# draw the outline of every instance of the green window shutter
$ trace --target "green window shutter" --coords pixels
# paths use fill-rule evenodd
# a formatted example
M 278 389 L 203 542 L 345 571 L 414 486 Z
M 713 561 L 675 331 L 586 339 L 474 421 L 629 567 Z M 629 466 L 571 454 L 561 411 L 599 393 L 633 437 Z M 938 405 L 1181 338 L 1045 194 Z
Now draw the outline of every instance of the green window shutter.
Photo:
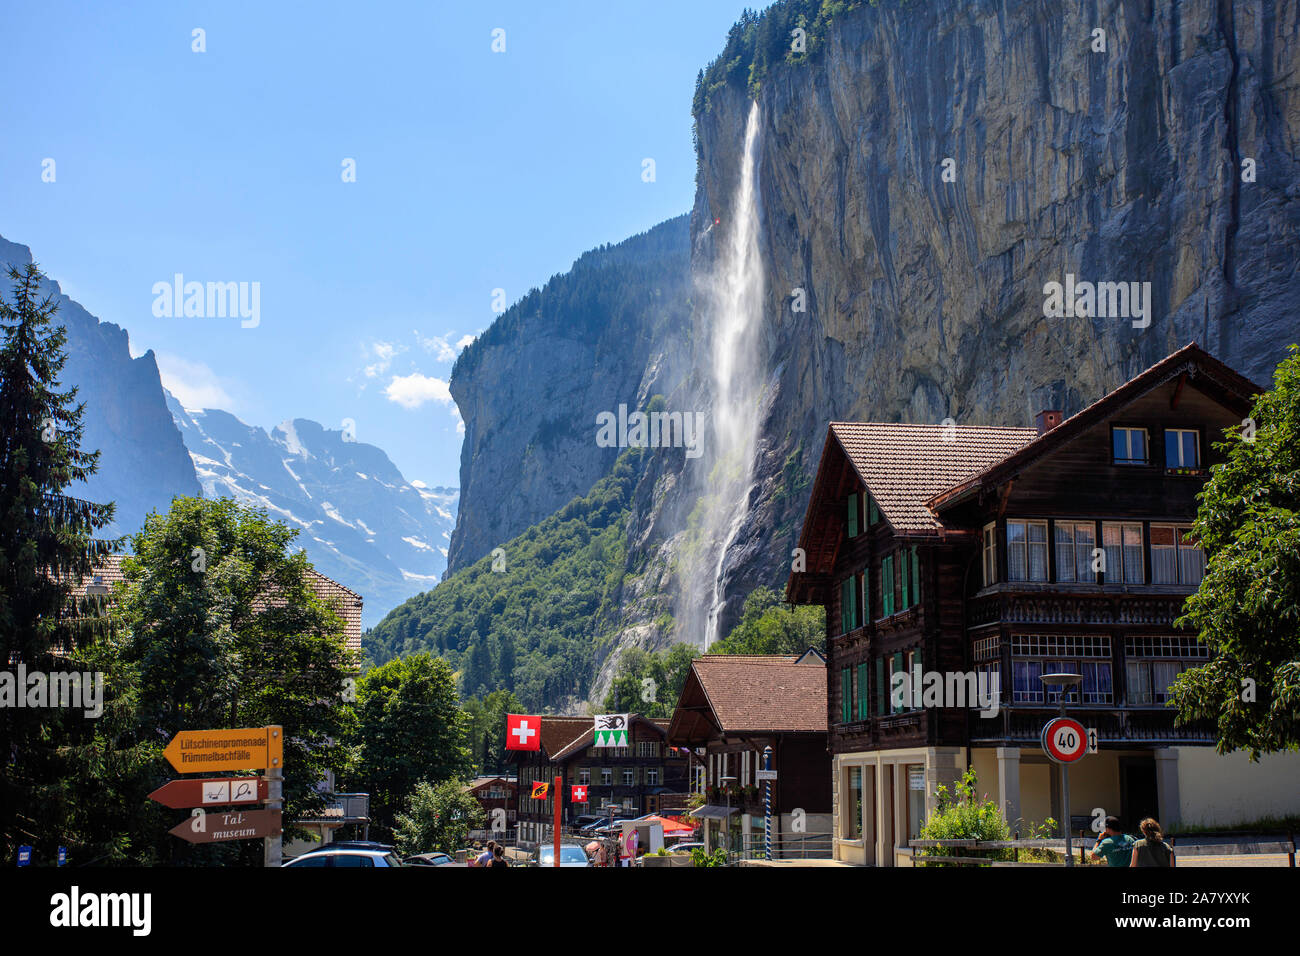
M 847 723 L 851 721 L 850 670 L 848 667 L 842 669 L 841 674 L 840 688 L 841 704 L 841 718 L 842 722 Z
M 902 652 L 898 652 L 893 655 L 895 673 L 896 672 L 903 672 L 905 667 L 904 660 L 904 656 Z M 895 712 L 901 712 L 903 708 L 900 704 L 895 710 Z
M 866 662 L 857 664 L 857 691 L 858 711 L 860 719 L 865 719 L 869 716 L 868 670 Z
M 857 587 L 862 596 L 861 604 L 862 610 L 861 615 L 862 623 L 865 625 L 871 620 L 869 610 L 869 567 L 858 577 Z
M 848 496 L 847 503 L 848 537 L 855 538 L 858 534 L 858 494 L 852 494 Z
M 857 628 L 860 623 L 858 613 L 857 590 L 857 580 L 856 576 L 851 576 L 845 581 L 850 602 L 850 623 L 852 628 Z
M 876 503 L 874 497 L 868 495 L 869 511 L 869 524 L 873 526 L 880 521 L 880 514 Z
M 882 560 L 881 571 L 882 605 L 882 616 L 887 617 L 894 613 L 894 558 L 892 554 L 887 556 Z
M 852 629 L 851 624 L 850 610 L 851 596 L 851 586 L 852 577 L 842 582 L 841 587 L 840 601 L 841 605 L 841 634 L 847 633 Z
M 911 549 L 903 548 L 900 554 L 901 562 L 901 601 L 900 610 L 906 609 L 911 606 Z
M 875 660 L 875 676 L 877 700 L 877 713 L 883 715 L 888 711 L 886 705 L 888 699 L 887 688 L 885 682 L 885 661 L 883 657 L 877 657 Z
M 919 604 L 920 600 L 919 555 L 918 548 L 913 545 L 912 552 L 911 566 L 912 576 L 912 584 L 911 595 L 913 604 Z

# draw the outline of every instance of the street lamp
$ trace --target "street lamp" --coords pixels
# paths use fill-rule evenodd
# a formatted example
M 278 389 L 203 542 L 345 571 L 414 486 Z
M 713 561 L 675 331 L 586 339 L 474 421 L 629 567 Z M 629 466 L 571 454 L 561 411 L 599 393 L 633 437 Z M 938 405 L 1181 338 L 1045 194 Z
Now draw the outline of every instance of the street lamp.
M 1068 868 L 1073 866 L 1071 835 L 1071 825 L 1068 763 L 1061 763 L 1060 767 L 1065 839 L 1065 864 Z M 1040 680 L 1045 687 L 1058 686 L 1062 688 L 1059 698 L 1060 716 L 1066 716 L 1066 699 L 1070 689 L 1083 681 L 1082 675 L 1071 673 L 1053 673 L 1040 675 Z
M 729 863 L 730 857 L 730 835 L 729 831 L 730 815 L 730 793 L 729 784 L 737 781 L 738 777 L 727 775 L 723 775 L 719 779 L 724 785 L 724 789 L 726 793 L 726 813 L 722 825 L 722 835 L 727 862 Z

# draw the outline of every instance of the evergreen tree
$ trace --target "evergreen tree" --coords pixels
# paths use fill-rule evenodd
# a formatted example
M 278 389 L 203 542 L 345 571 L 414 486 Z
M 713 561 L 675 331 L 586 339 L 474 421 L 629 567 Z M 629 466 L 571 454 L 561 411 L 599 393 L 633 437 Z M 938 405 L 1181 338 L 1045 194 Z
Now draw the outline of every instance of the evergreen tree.
M 59 378 L 65 361 L 66 330 L 53 324 L 58 302 L 39 291 L 44 277 L 34 262 L 21 270 L 11 268 L 12 298 L 0 302 L 0 666 L 8 671 L 16 693 L 16 667 L 45 672 L 69 670 L 68 659 L 54 656 L 52 651 L 73 652 L 103 632 L 104 618 L 95 599 L 73 606 L 71 589 L 114 545 L 94 536 L 112 521 L 113 505 L 85 501 L 63 494 L 71 483 L 88 479 L 96 470 L 99 453 L 81 451 L 83 403 L 76 403 L 76 387 L 62 390 Z M 30 843 L 51 852 L 58 833 L 50 832 L 65 800 L 58 783 L 65 778 L 57 748 L 67 721 L 85 719 L 56 709 L 1 706 L 0 715 L 0 860 L 11 861 L 17 844 Z

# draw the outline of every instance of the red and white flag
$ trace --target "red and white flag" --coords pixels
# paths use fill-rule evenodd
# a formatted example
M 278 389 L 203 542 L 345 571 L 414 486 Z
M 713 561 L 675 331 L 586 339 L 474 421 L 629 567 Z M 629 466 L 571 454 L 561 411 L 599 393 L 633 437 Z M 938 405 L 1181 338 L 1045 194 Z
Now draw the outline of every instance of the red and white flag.
M 586 785 L 573 785 L 571 788 L 571 801 L 575 803 L 583 803 L 588 802 L 588 793 Z
M 541 716 L 507 714 L 507 735 L 506 750 L 538 751 L 540 747 L 540 734 Z

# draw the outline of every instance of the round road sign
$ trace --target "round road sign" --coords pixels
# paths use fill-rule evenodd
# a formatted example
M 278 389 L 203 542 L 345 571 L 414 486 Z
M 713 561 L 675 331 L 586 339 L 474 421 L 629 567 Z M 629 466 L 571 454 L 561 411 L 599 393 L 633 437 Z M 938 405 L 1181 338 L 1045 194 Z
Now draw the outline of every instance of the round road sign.
M 1043 728 L 1041 740 L 1043 749 L 1050 759 L 1058 763 L 1071 763 L 1086 755 L 1088 746 L 1088 737 L 1086 729 L 1078 721 L 1064 717 L 1058 717 L 1049 721 Z

